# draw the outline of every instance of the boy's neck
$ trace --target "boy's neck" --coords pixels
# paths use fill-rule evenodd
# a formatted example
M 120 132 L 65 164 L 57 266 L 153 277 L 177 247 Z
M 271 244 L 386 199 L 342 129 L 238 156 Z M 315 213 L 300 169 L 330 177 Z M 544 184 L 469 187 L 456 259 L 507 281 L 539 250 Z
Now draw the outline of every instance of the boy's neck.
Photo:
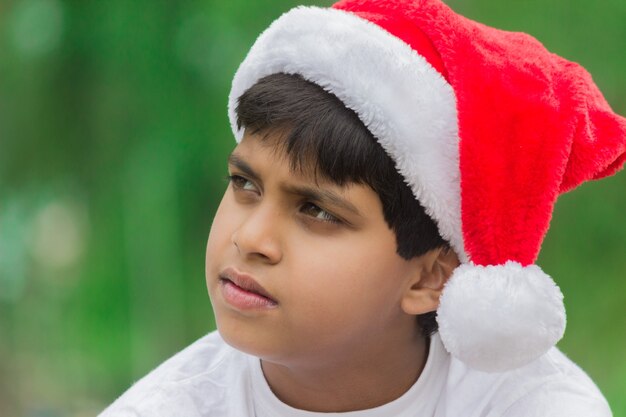
M 425 366 L 428 354 L 429 340 L 417 334 L 402 343 L 390 345 L 388 350 L 378 344 L 371 346 L 362 346 L 343 360 L 334 362 L 325 366 L 308 367 L 286 366 L 262 360 L 263 373 L 273 393 L 283 402 L 295 408 L 318 412 L 344 412 L 374 408 L 390 402 L 402 396 L 417 380 Z

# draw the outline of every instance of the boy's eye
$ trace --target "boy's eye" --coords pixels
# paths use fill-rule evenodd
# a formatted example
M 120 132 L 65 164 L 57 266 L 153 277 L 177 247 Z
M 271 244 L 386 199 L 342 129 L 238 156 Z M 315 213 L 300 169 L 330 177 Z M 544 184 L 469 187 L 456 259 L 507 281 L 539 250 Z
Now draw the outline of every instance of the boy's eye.
M 256 191 L 256 188 L 254 184 L 250 181 L 245 178 L 238 175 L 230 175 L 229 174 L 228 179 L 231 183 L 235 189 L 250 191 Z
M 339 219 L 312 203 L 307 202 L 302 205 L 301 210 L 304 214 L 313 217 L 317 220 L 332 223 L 342 223 Z

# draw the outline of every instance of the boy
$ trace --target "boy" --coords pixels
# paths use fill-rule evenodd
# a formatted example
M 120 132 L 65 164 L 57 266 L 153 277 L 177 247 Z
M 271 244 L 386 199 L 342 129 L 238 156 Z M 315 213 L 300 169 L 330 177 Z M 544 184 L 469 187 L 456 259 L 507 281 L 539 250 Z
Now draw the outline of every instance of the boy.
M 229 158 L 230 183 L 214 220 L 207 247 L 206 280 L 218 328 L 157 368 L 111 405 L 101 416 L 319 416 L 323 415 L 378 416 L 611 416 L 609 407 L 591 380 L 553 346 L 564 332 L 565 319 L 561 293 L 550 277 L 534 264 L 557 196 L 586 180 L 608 176 L 621 168 L 626 157 L 626 121 L 612 112 L 584 69 L 549 53 L 530 36 L 497 31 L 458 16 L 438 0 L 404 1 L 346 0 L 329 9 L 297 8 L 282 16 L 260 36 L 236 74 L 230 96 L 229 115 L 238 144 Z

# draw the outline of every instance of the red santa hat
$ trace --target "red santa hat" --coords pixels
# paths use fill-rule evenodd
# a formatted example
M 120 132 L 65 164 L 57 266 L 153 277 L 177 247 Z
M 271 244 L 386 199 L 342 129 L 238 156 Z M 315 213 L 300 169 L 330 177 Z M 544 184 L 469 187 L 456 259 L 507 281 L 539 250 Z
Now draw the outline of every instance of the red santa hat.
M 235 110 L 239 96 L 261 78 L 274 73 L 297 73 L 337 96 L 349 108 L 354 110 L 392 158 L 421 204 L 463 262 L 454 272 L 443 291 L 437 316 L 441 338 L 448 352 L 468 365 L 482 371 L 502 371 L 522 366 L 542 355 L 562 337 L 566 323 L 563 296 L 554 281 L 534 264 L 548 227 L 556 198 L 584 181 L 611 175 L 621 168 L 626 158 L 626 120 L 613 112 L 585 69 L 547 51 L 536 39 L 526 34 L 501 31 L 459 16 L 439 0 L 342 0 L 330 8 L 298 7 L 282 15 L 259 37 L 235 75 L 229 99 L 229 118 L 237 141 L 242 139 L 243 131 L 237 128 Z

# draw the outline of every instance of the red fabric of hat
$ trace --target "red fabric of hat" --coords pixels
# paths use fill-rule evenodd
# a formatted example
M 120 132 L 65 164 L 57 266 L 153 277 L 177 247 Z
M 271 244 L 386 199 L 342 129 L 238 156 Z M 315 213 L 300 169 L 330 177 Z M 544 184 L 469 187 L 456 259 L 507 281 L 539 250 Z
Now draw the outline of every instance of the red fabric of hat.
M 523 33 L 507 32 L 486 26 L 458 15 L 439 0 L 392 1 L 344 0 L 334 4 L 334 8 L 351 12 L 378 25 L 404 41 L 428 60 L 453 87 L 457 101 L 460 147 L 462 221 L 465 248 L 473 262 L 480 265 L 492 265 L 514 260 L 526 265 L 534 263 L 548 227 L 554 203 L 559 193 L 567 191 L 587 180 L 600 178 L 614 173 L 623 165 L 626 158 L 626 120 L 613 112 L 585 69 L 548 51 L 535 38 Z

